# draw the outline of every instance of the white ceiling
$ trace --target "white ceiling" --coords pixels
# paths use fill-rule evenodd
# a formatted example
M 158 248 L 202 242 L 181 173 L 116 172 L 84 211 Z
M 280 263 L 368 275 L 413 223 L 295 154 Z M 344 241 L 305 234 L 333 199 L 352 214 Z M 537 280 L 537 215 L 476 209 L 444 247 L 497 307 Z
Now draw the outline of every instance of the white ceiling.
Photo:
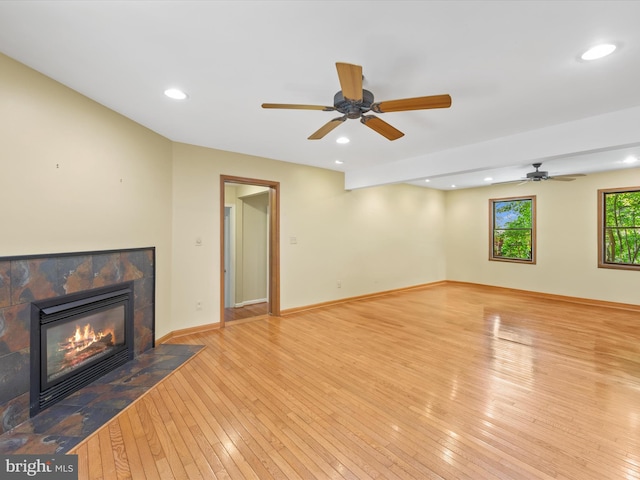
M 407 182 L 442 189 L 483 185 L 488 175 L 496 182 L 521 179 L 537 160 L 552 174 L 585 173 L 625 167 L 621 160 L 631 154 L 640 155 L 640 1 L 229 1 L 50 1 L 0 0 L 0 51 L 172 140 L 346 172 L 347 189 L 393 182 Z M 321 140 L 311 141 L 306 138 L 334 116 L 336 112 L 261 109 L 262 102 L 331 105 L 339 87 L 335 61 L 362 64 L 366 87 L 378 101 L 447 93 L 454 99 L 450 109 L 386 113 L 381 117 L 406 134 L 392 143 L 355 120 L 347 121 Z M 578 60 L 585 48 L 604 41 L 616 43 L 620 48 L 611 56 L 589 63 Z M 180 87 L 190 95 L 182 103 L 162 96 L 167 87 Z M 350 137 L 351 143 L 341 146 L 334 141 L 340 136 Z

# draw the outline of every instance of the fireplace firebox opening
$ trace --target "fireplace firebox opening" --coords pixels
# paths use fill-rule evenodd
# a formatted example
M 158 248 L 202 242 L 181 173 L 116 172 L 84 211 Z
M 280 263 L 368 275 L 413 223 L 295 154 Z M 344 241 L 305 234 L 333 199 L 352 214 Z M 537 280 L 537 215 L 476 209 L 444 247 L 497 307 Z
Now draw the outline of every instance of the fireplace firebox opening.
M 30 415 L 33 416 L 128 361 L 134 358 L 133 325 L 133 282 L 125 282 L 116 285 L 84 291 L 37 302 L 31 303 L 31 346 Z

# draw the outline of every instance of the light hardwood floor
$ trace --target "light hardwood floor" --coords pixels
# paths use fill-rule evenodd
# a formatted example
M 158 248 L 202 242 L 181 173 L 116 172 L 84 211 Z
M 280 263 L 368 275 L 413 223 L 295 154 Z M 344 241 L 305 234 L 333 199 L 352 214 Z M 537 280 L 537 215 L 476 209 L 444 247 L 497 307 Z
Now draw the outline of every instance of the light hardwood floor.
M 264 302 L 264 303 L 255 304 L 237 308 L 225 308 L 224 311 L 225 323 L 238 320 L 242 320 L 256 317 L 268 314 L 268 303 Z
M 640 478 L 640 312 L 537 298 L 512 292 L 461 284 L 445 284 L 383 297 L 232 325 L 222 330 L 180 337 L 173 342 L 207 345 L 195 357 L 71 452 L 79 454 L 79 479 L 96 478 L 369 479 L 538 479 L 611 480 Z

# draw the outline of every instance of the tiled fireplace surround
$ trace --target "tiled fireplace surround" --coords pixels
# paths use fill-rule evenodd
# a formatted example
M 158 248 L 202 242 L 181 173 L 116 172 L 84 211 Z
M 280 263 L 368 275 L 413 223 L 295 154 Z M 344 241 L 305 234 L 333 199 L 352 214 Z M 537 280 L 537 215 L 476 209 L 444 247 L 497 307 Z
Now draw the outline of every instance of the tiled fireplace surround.
M 11 257 L 0 257 L 0 435 L 29 419 L 30 333 L 30 305 L 32 301 L 37 301 L 127 281 L 134 281 L 134 353 L 136 357 L 154 347 L 154 300 L 155 248 L 150 248 Z

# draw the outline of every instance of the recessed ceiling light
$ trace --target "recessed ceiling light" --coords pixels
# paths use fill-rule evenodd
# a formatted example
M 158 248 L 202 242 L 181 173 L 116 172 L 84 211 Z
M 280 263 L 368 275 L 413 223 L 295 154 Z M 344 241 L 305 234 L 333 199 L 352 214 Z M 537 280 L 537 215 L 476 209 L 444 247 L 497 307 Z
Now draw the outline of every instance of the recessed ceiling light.
M 343 161 L 339 160 L 335 160 L 335 164 L 336 164 L 340 165 L 344 163 Z
M 636 163 L 638 160 L 638 158 L 634 156 L 629 156 L 623 160 L 623 163 L 628 164 Z
M 164 93 L 167 97 L 178 100 L 183 100 L 187 98 L 187 94 L 180 90 L 175 88 L 172 88 L 165 90 Z
M 456 186 L 457 185 L 453 184 L 452 183 L 451 188 L 456 188 Z
M 484 181 L 491 181 L 494 179 L 491 177 L 488 177 L 484 178 Z
M 599 59 L 611 54 L 616 50 L 616 45 L 612 44 L 601 44 L 591 48 L 582 54 L 580 58 L 587 61 Z
M 424 181 L 427 183 L 431 182 L 430 181 L 430 179 L 425 179 Z
M 350 140 L 346 137 L 340 137 L 335 141 L 340 144 L 345 144 L 350 142 Z

